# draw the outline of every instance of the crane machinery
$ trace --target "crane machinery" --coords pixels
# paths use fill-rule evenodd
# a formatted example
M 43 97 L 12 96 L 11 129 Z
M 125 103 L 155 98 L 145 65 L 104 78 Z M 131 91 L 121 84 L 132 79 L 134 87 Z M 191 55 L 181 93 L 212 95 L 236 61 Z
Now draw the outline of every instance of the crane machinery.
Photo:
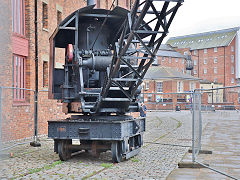
M 145 75 L 152 63 L 156 58 L 156 54 L 164 38 L 168 34 L 168 30 L 178 9 L 184 0 L 136 0 L 130 11 L 117 6 L 111 10 L 101 9 L 94 8 L 94 0 L 87 0 L 89 5 L 74 12 L 63 20 L 58 26 L 50 38 L 50 61 L 49 84 L 49 98 L 61 100 L 62 104 L 63 112 L 70 115 L 70 117 L 62 120 L 52 120 L 48 121 L 48 137 L 54 139 L 54 151 L 59 154 L 60 160 L 66 160 L 70 158 L 72 153 L 77 152 L 82 150 L 91 151 L 92 155 L 98 157 L 99 153 L 111 150 L 113 162 L 118 162 L 131 157 L 139 153 L 143 143 L 143 133 L 145 130 L 146 118 L 133 118 L 128 112 L 139 112 L 140 108 L 140 101 L 141 85 Z M 56 48 L 61 49 L 65 52 L 64 67 L 62 68 L 56 67 L 57 59 Z M 79 144 L 72 143 L 76 138 L 79 142 Z M 144 19 L 149 14 L 148 21 Z

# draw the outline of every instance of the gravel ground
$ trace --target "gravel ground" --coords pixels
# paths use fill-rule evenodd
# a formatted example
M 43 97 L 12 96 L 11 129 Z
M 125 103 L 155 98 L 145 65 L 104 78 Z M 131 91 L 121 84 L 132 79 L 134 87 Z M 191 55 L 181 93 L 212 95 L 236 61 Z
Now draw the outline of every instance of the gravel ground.
M 149 112 L 147 118 L 147 130 L 144 135 L 144 145 L 140 153 L 136 156 L 126 161 L 116 164 L 111 164 L 111 152 L 102 153 L 98 159 L 93 158 L 89 153 L 83 152 L 73 156 L 69 161 L 65 162 L 59 161 L 58 155 L 53 152 L 53 141 L 46 138 L 41 138 L 41 147 L 34 148 L 27 144 L 17 146 L 10 150 L 2 152 L 0 157 L 2 158 L 0 166 L 0 179 L 84 179 L 161 179 L 165 179 L 169 174 L 177 165 L 189 148 L 191 144 L 191 113 L 187 111 L 182 111 L 180 112 Z M 13 156 L 9 158 L 11 151 Z

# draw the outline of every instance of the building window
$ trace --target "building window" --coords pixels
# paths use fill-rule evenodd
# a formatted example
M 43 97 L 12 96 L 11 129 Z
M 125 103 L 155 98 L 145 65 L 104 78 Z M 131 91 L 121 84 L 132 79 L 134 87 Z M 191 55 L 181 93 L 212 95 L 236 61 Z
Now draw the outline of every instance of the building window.
M 97 5 L 96 3 L 98 9 L 99 7 L 100 9 L 100 0 L 97 0 Z
M 234 46 L 231 46 L 231 52 L 234 52 Z
M 175 58 L 175 62 L 178 62 L 178 58 Z
M 16 33 L 20 35 L 25 35 L 25 20 L 24 11 L 25 9 L 24 0 L 12 0 L 12 28 L 12 32 Z
M 57 25 L 59 25 L 61 23 L 62 19 L 62 12 L 58 11 L 57 12 Z
M 208 59 L 204 58 L 204 64 L 207 64 L 207 60 Z
M 214 58 L 214 63 L 217 63 L 218 61 L 217 57 Z
M 217 52 L 218 50 L 216 46 L 214 49 L 214 52 Z
M 214 67 L 214 73 L 217 74 L 217 67 Z
M 183 92 L 183 82 L 181 81 L 176 82 L 178 83 L 177 86 L 177 92 Z
M 234 63 L 234 55 L 231 55 L 231 62 Z
M 194 70 L 194 74 L 196 75 L 197 74 L 197 70 Z
M 165 57 L 162 57 L 162 61 L 165 61 Z
M 217 78 L 214 78 L 214 79 L 215 84 L 218 80 Z
M 149 88 L 149 82 L 145 82 L 145 90 L 148 90 Z
M 208 53 L 207 52 L 207 49 L 204 49 L 204 54 Z
M 14 93 L 13 95 L 14 101 L 21 101 L 25 100 L 25 91 L 21 89 L 18 89 L 19 88 L 25 88 L 25 58 L 20 56 L 14 55 L 13 56 L 13 87 L 16 88 L 15 90 L 14 88 Z
M 194 66 L 198 65 L 197 64 L 197 60 L 194 60 Z
M 42 3 L 42 21 L 43 27 L 44 29 L 48 29 L 48 5 L 46 3 Z
M 188 55 L 188 52 L 186 51 L 185 50 L 184 55 Z
M 208 69 L 204 68 L 204 74 L 207 74 L 207 70 Z
M 195 89 L 196 84 L 194 82 L 190 82 L 190 91 L 194 91 Z
M 182 60 L 182 64 L 184 64 L 185 60 L 183 58 Z
M 129 6 L 129 0 L 126 0 L 126 7 L 128 10 Z
M 171 61 L 171 57 L 169 57 L 169 63 L 173 62 Z
M 197 50 L 194 50 L 194 55 L 197 55 Z
M 163 82 L 156 82 L 156 86 L 158 94 L 160 92 L 163 92 Z
M 234 74 L 234 66 L 231 66 L 231 74 Z
M 148 102 L 152 102 L 152 94 L 148 94 Z
M 185 73 L 184 68 L 182 68 L 182 73 Z
M 231 83 L 234 83 L 234 78 L 232 78 L 231 81 Z
M 43 87 L 48 87 L 48 63 L 49 62 L 45 61 L 43 63 Z

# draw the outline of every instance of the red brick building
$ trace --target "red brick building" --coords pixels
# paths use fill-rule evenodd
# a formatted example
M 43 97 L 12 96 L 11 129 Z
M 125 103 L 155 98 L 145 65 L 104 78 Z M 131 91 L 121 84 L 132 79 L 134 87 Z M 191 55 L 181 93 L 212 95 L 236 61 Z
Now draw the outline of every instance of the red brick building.
M 186 105 L 190 105 L 191 103 L 189 100 L 190 96 L 190 92 L 197 88 L 200 88 L 200 79 L 184 73 L 176 71 L 173 67 L 156 66 L 151 66 L 145 76 L 142 89 L 142 97 L 148 109 L 175 109 L 176 105 L 180 105 L 182 109 L 186 109 Z
M 67 16 L 74 11 L 87 5 L 87 1 L 83 0 L 73 0 L 69 1 L 61 0 L 37 0 L 37 21 L 35 21 L 35 0 L 2 0 L 0 8 L 1 21 L 0 28 L 1 35 L 0 39 L 1 41 L 0 74 L 0 83 L 1 87 L 25 88 L 35 90 L 36 88 L 35 68 L 36 58 L 37 57 L 39 98 L 38 109 L 38 118 L 39 134 L 47 134 L 47 122 L 49 119 L 64 118 L 65 116 L 62 112 L 62 108 L 61 103 L 48 99 L 48 77 L 49 45 L 49 38 L 59 23 Z M 3 141 L 19 139 L 30 137 L 33 135 L 34 117 L 34 93 L 31 91 L 18 89 L 14 89 L 2 89 L 1 115 L 0 122 L 2 129 L 0 133 Z M 96 8 L 109 9 L 113 1 L 111 0 L 96 0 Z M 122 1 L 115 1 L 114 7 L 118 5 L 129 9 L 134 1 L 128 0 Z M 63 68 L 64 56 L 60 51 L 56 63 L 57 68 Z M 35 36 L 37 34 L 37 43 Z
M 235 85 L 240 84 L 240 69 L 239 37 L 239 27 L 221 30 L 202 33 L 183 36 L 175 37 L 171 37 L 166 43 L 176 48 L 179 52 L 191 55 L 193 62 L 194 68 L 192 74 L 196 77 L 213 82 L 221 83 L 225 86 L 231 86 Z

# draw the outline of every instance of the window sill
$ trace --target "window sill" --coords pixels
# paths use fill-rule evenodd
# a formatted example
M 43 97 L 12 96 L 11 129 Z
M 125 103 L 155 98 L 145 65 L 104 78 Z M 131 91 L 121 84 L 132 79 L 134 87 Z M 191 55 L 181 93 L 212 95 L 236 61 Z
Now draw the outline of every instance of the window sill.
M 47 87 L 43 87 L 42 90 L 47 91 L 50 89 Z
M 30 106 L 30 103 L 26 102 L 22 102 L 14 101 L 12 105 L 13 107 L 24 106 Z
M 24 35 L 13 32 L 12 31 L 12 36 L 18 37 L 28 40 L 26 36 L 25 37 L 25 33 Z
M 43 31 L 48 32 L 49 32 L 48 29 L 44 28 L 42 28 Z

